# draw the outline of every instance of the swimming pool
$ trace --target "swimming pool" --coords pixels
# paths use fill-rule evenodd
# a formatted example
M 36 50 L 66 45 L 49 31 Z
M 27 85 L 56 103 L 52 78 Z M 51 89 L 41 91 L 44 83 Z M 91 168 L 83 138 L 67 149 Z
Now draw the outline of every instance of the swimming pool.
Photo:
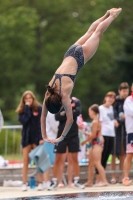
M 3 199 L 4 200 L 133 200 L 133 192 L 125 191 L 127 192 L 123 191 L 125 192 L 93 192 L 77 193 L 65 194 L 44 196 L 28 197 L 13 198 Z

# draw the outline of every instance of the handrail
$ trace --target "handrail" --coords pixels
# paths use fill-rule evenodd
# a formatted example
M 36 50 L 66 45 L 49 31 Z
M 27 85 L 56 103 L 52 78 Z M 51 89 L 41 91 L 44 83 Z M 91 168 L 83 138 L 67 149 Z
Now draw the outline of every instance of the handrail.
M 2 129 L 21 129 L 22 127 L 22 125 L 5 125 L 7 126 L 2 126 Z

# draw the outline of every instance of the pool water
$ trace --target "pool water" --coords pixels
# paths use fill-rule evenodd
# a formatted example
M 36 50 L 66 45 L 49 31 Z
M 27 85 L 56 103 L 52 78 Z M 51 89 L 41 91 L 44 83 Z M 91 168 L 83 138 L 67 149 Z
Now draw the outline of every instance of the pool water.
M 101 192 L 93 193 L 95 192 L 89 193 L 91 192 L 87 193 L 80 193 L 72 194 L 54 195 L 44 196 L 30 197 L 12 198 L 10 199 L 3 199 L 6 200 L 133 200 L 133 192 L 125 191 L 127 192 Z

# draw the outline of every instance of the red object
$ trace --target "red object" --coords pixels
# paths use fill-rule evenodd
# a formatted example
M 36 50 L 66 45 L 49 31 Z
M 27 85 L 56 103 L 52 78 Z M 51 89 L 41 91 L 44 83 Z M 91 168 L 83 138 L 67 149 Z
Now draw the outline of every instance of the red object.
M 75 102 L 72 102 L 71 105 L 73 107 L 77 106 L 76 105 Z
M 38 116 L 38 112 L 33 112 L 34 117 L 35 116 Z
M 131 92 L 131 95 L 133 99 L 133 92 Z
M 23 163 L 23 161 L 13 160 L 9 160 L 9 164 L 16 164 Z

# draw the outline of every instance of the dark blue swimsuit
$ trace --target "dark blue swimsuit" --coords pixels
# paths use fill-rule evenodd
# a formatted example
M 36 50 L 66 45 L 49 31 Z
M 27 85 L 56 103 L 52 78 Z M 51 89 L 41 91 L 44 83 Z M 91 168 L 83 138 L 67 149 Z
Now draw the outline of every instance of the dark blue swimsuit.
M 82 46 L 76 45 L 75 44 L 71 46 L 67 51 L 64 56 L 64 59 L 67 57 L 71 56 L 77 61 L 78 67 L 77 71 L 75 75 L 67 74 L 54 74 L 55 76 L 55 78 L 51 86 L 52 88 L 55 82 L 57 78 L 58 80 L 59 78 L 60 85 L 60 89 L 59 94 L 61 94 L 61 78 L 64 76 L 69 76 L 67 77 L 71 78 L 72 81 L 75 82 L 77 73 L 78 73 L 80 69 L 84 64 L 84 58 Z

